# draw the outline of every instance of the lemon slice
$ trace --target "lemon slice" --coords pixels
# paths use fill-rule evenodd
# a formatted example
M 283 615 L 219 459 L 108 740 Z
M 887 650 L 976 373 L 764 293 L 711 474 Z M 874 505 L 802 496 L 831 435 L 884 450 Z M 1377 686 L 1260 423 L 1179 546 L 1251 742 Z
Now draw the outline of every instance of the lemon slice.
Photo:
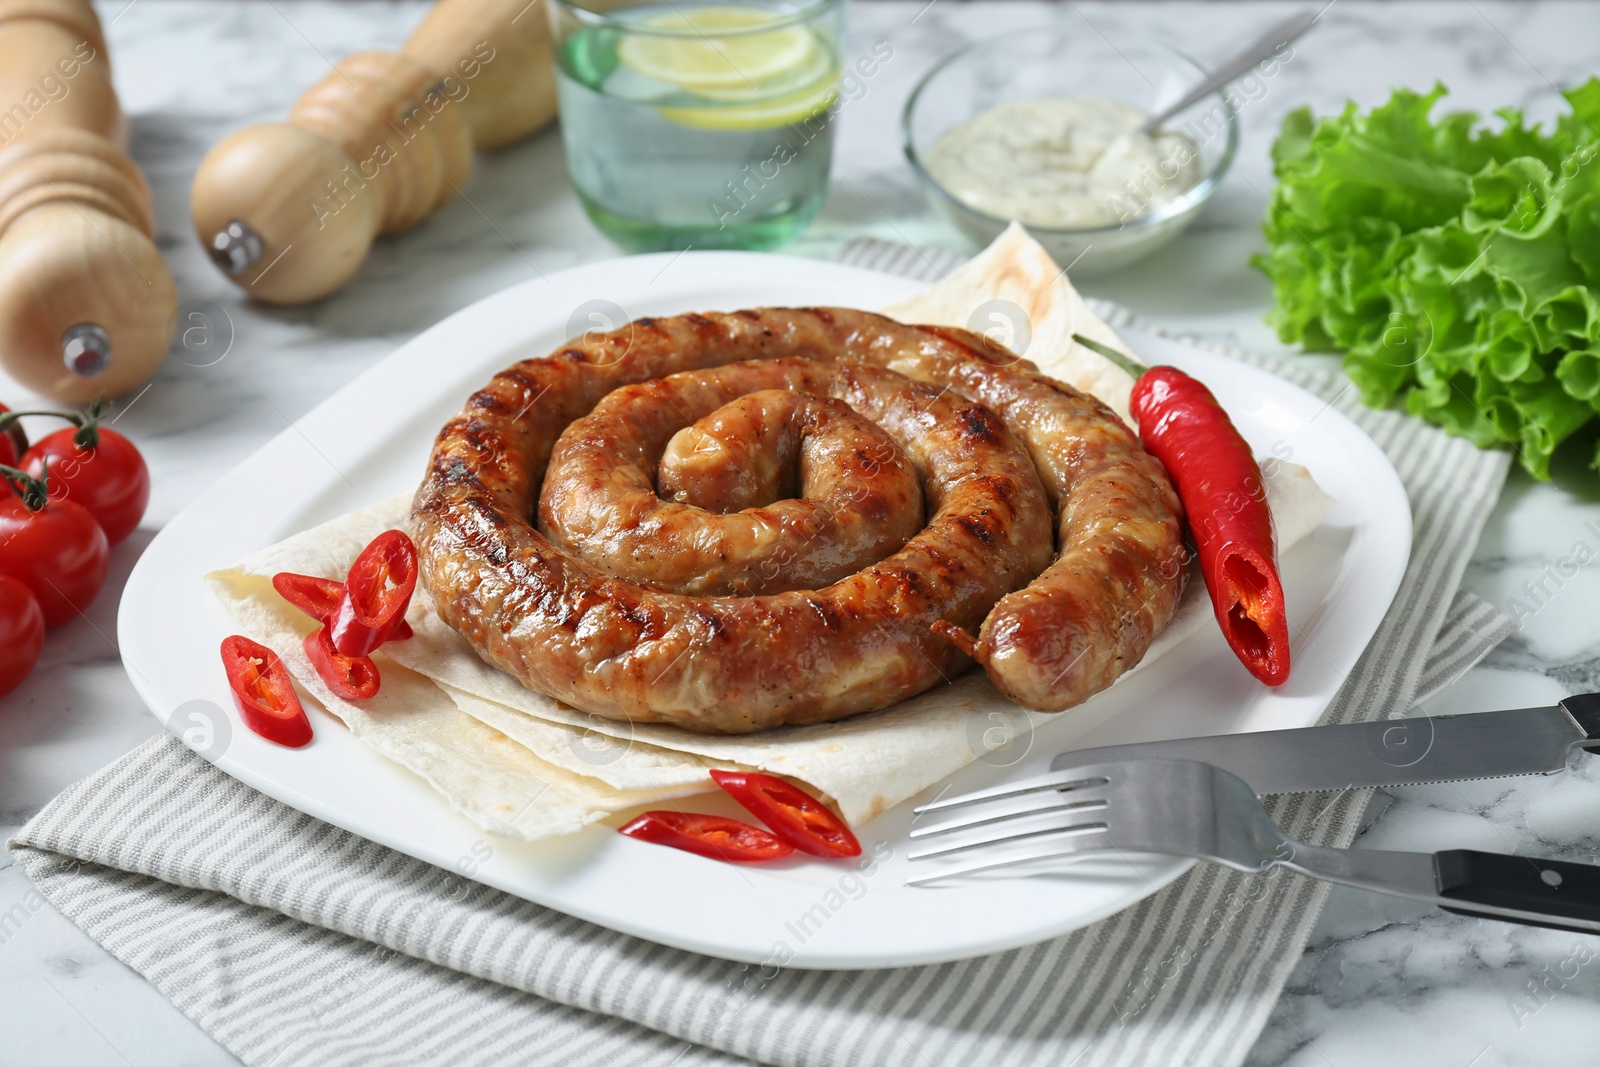
M 735 86 L 698 86 L 693 91 L 694 95 L 711 100 L 728 103 L 762 103 L 832 87 L 838 76 L 838 65 L 831 49 L 824 47 L 814 39 L 807 59 L 780 75 L 759 81 L 746 82 Z
M 742 106 L 698 107 L 681 108 L 665 107 L 658 109 L 662 117 L 681 125 L 706 129 L 739 130 L 767 129 L 803 121 L 832 104 L 837 94 L 834 80 L 830 78 L 821 86 L 788 96 Z
M 618 45 L 618 59 L 637 73 L 693 91 L 751 89 L 778 80 L 813 63 L 814 36 L 803 27 L 788 26 L 766 31 L 743 32 L 774 20 L 771 11 L 737 6 L 699 7 L 655 16 L 637 22 L 639 28 L 664 32 L 629 34 Z

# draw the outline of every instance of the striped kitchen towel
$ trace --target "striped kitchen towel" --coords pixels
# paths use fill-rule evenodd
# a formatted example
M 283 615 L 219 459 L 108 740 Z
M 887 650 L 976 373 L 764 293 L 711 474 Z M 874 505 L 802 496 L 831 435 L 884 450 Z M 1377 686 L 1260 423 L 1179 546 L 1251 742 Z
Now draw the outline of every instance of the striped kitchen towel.
M 250 1065 L 436 1064 L 730 1064 L 749 1061 L 798 1067 L 1046 1063 L 1064 1065 L 1237 1064 L 1245 1057 L 1299 954 L 1327 892 L 1323 885 L 1286 874 L 1251 877 L 1204 864 L 1143 902 L 1096 925 L 1040 944 L 964 962 L 878 971 L 790 971 L 722 961 L 640 941 L 490 889 L 315 820 L 233 780 L 168 736 L 148 743 L 55 798 L 10 844 L 42 895 L 153 984 L 225 1046 Z M 1503 480 L 1509 461 L 1397 414 L 1361 409 L 1344 379 L 1314 366 L 1228 351 L 1323 396 L 1362 426 L 1394 461 L 1412 501 L 1414 550 L 1394 605 L 1322 721 L 1349 722 L 1381 717 L 1456 677 L 1507 634 L 1508 619 L 1456 587 Z M 1274 799 L 1270 809 L 1289 833 L 1309 842 L 1342 846 L 1352 841 L 1370 790 Z M 850 260 L 902 272 L 939 272 L 938 254 L 859 242 L 848 250 Z M 1101 308 L 1113 322 L 1133 322 L 1117 309 Z

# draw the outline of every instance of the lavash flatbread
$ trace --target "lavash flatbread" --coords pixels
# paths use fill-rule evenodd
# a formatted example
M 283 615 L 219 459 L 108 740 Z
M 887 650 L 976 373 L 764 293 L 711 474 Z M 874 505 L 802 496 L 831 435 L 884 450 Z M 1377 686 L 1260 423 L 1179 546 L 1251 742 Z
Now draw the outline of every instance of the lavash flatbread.
M 400 495 L 285 540 L 207 578 L 243 633 L 277 650 L 299 682 L 366 743 L 425 778 L 461 813 L 489 832 L 532 840 L 568 833 L 624 808 L 711 789 L 710 767 L 754 768 L 798 780 L 832 801 L 848 821 L 859 825 L 984 755 L 998 720 L 1020 735 L 1055 716 L 1023 710 L 999 694 L 979 670 L 888 709 L 835 723 L 792 727 L 737 737 L 707 736 L 664 725 L 619 723 L 591 716 L 525 688 L 512 677 L 484 663 L 435 613 L 421 587 L 408 614 L 416 636 L 377 652 L 384 685 L 377 698 L 359 705 L 337 700 L 317 678 L 299 647 L 311 621 L 276 596 L 269 576 L 283 570 L 340 579 L 365 543 L 387 528 L 407 528 L 410 497 Z M 908 321 L 963 325 L 987 302 L 1006 300 L 1023 310 L 1032 326 L 1027 356 L 1067 382 L 1091 391 L 1125 414 L 1130 378 L 1108 361 L 1069 340 L 1074 331 L 1126 350 L 1120 339 L 1086 305 L 1042 249 L 1015 227 L 965 268 L 889 312 Z M 1282 551 L 1315 528 L 1334 506 L 1303 467 L 1276 462 L 1265 475 Z M 1193 633 L 1215 624 L 1203 584 L 1194 576 L 1174 618 L 1134 671 L 1140 670 Z
M 1076 333 L 1139 359 L 1115 331 L 1094 313 L 1047 251 L 1014 221 L 985 250 L 940 281 L 908 299 L 881 310 L 902 322 L 967 328 L 987 335 L 1038 365 L 1041 370 L 1083 392 L 1091 393 L 1112 408 L 1130 427 L 1134 424 L 1127 407 L 1134 379 L 1110 360 L 1073 340 Z
M 693 785 L 639 790 L 622 788 L 539 757 L 532 748 L 462 712 L 435 682 L 394 662 L 381 651 L 374 654 L 382 676 L 381 691 L 372 699 L 353 703 L 337 698 L 314 672 L 301 647 L 301 640 L 313 627 L 312 621 L 277 595 L 270 585 L 270 574 L 286 569 L 326 576 L 342 575 L 362 546 L 342 554 L 337 547 L 351 531 L 382 528 L 369 522 L 376 509 L 366 509 L 306 532 L 254 556 L 249 564 L 205 576 L 240 632 L 264 644 L 280 655 L 295 678 L 318 702 L 347 725 L 358 739 L 428 781 L 460 813 L 488 832 L 530 840 L 576 832 L 612 812 L 666 797 L 704 791 L 704 770 Z

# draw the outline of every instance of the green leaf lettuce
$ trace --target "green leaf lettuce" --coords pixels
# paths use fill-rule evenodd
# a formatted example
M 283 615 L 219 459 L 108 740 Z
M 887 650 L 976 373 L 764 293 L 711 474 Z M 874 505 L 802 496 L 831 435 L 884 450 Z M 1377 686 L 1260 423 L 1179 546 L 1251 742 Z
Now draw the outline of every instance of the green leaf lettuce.
M 1487 126 L 1471 111 L 1431 116 L 1446 88 L 1420 94 L 1401 88 L 1387 103 L 1364 113 L 1351 103 L 1338 115 L 1315 119 L 1304 107 L 1287 116 L 1273 150 L 1276 185 L 1263 226 L 1270 249 L 1252 260 L 1273 282 L 1275 301 L 1267 319 L 1282 339 L 1315 351 L 1343 351 L 1345 368 L 1369 405 L 1395 405 L 1480 445 L 1513 447 L 1530 473 L 1546 479 L 1555 448 L 1600 412 L 1600 79 L 1564 93 L 1572 108 L 1548 129 L 1527 124 L 1517 108 L 1498 111 L 1499 126 Z

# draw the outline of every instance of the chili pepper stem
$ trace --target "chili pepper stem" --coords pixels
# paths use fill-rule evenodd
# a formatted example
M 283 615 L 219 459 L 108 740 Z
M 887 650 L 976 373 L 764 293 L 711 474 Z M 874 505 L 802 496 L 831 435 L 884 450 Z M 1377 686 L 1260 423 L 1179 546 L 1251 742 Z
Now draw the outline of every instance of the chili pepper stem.
M 1148 371 L 1149 367 L 1110 347 L 1085 336 L 1076 333 L 1071 336 L 1074 341 L 1109 360 L 1136 379 Z

